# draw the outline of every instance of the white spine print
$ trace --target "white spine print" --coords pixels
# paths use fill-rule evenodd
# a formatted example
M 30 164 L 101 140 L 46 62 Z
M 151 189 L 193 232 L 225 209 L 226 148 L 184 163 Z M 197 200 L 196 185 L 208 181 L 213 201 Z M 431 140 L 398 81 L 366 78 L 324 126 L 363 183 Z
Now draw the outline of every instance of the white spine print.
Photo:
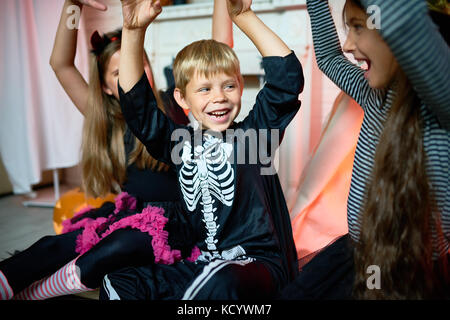
M 216 223 L 217 217 L 213 214 L 218 210 L 214 206 L 215 201 L 214 197 L 225 205 L 231 206 L 234 198 L 234 171 L 228 159 L 232 151 L 231 145 L 209 135 L 205 135 L 206 140 L 202 146 L 197 146 L 194 151 L 195 158 L 192 160 L 191 145 L 189 142 L 185 143 L 182 154 L 183 166 L 180 172 L 179 180 L 184 199 L 189 210 L 194 211 L 200 198 L 202 207 L 203 218 L 207 231 L 207 236 L 205 240 L 208 250 L 213 251 L 213 257 L 221 257 L 217 250 L 217 240 L 215 237 L 220 226 Z

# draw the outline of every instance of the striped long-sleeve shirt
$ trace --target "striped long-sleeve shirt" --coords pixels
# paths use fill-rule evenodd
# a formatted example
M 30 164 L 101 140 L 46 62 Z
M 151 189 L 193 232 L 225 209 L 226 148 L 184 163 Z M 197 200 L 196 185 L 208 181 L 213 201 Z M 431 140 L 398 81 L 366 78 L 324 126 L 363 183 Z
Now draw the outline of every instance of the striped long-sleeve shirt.
M 450 64 L 450 49 L 442 37 L 427 13 L 426 0 L 362 0 L 363 6 L 376 5 L 380 8 L 381 18 L 381 35 L 388 45 L 413 86 L 422 102 L 421 113 L 423 120 L 423 135 L 424 149 L 427 156 L 427 171 L 441 217 L 443 236 L 439 237 L 434 227 L 435 257 L 448 251 L 450 238 Z M 360 230 L 360 218 L 366 196 L 365 190 L 370 182 L 375 153 L 387 116 L 392 104 L 394 93 L 390 90 L 377 90 L 370 88 L 364 76 L 364 71 L 349 61 L 343 54 L 327 0 L 307 0 L 308 10 L 310 17 L 315 51 L 319 67 L 331 80 L 360 104 L 364 111 L 364 117 L 357 144 L 354 161 L 351 184 L 347 206 L 349 233 L 356 242 L 359 238 Z

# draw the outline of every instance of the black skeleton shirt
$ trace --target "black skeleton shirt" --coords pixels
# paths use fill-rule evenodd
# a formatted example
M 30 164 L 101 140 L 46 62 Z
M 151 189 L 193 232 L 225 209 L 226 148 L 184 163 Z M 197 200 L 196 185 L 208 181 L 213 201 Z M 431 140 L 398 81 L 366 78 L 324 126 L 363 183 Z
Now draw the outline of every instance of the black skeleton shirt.
M 301 64 L 293 51 L 287 57 L 263 57 L 266 83 L 257 96 L 255 104 L 248 116 L 241 122 L 232 124 L 226 132 L 211 132 L 203 130 L 195 130 L 189 126 L 177 125 L 172 121 L 158 108 L 151 88 L 144 73 L 138 83 L 126 94 L 119 85 L 120 100 L 124 116 L 130 129 L 145 146 L 150 154 L 155 158 L 170 165 L 177 174 L 186 215 L 193 225 L 198 246 L 202 252 L 199 261 L 247 259 L 254 259 L 266 262 L 273 274 L 282 283 L 292 280 L 297 271 L 297 256 L 292 234 L 289 214 L 278 176 L 270 166 L 273 162 L 274 150 L 273 145 L 279 145 L 285 129 L 300 108 L 298 97 L 303 88 L 304 81 Z

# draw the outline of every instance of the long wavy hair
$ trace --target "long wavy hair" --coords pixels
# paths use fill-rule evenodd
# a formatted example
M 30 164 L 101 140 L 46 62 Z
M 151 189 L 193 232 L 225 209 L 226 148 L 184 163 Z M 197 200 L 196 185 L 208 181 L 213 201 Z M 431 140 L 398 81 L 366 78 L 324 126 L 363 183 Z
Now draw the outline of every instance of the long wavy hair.
M 432 231 L 436 229 L 439 237 L 443 237 L 439 213 L 426 169 L 427 159 L 423 143 L 423 122 L 420 112 L 421 102 L 403 71 L 399 69 L 392 85 L 395 92 L 395 97 L 378 144 L 375 155 L 374 166 L 370 182 L 366 187 L 366 199 L 360 221 L 360 239 L 355 245 L 354 257 L 355 269 L 354 297 L 358 299 L 412 299 L 431 298 L 438 293 L 443 277 L 447 277 L 446 256 L 433 262 L 433 253 L 434 245 Z M 367 267 L 374 264 L 380 267 L 381 275 L 381 290 L 367 289 Z M 350 1 L 364 11 L 362 4 L 357 0 L 347 0 L 346 6 Z
M 126 124 L 122 114 L 119 102 L 114 96 L 106 94 L 103 89 L 105 82 L 104 73 L 113 54 L 120 49 L 121 30 L 105 34 L 108 39 L 119 39 L 115 41 L 110 41 L 100 52 L 90 53 L 90 61 L 88 99 L 88 106 L 84 121 L 81 151 L 82 155 L 81 161 L 82 175 L 82 188 L 85 193 L 91 196 L 98 197 L 104 196 L 111 192 L 116 193 L 120 192 L 121 187 L 126 178 L 126 167 L 132 163 L 136 164 L 139 169 L 150 169 L 156 171 L 168 171 L 168 166 L 156 160 L 150 156 L 141 142 L 136 137 L 134 149 L 129 156 L 127 164 L 124 143 L 124 135 L 126 128 Z M 159 98 L 157 98 L 159 107 L 164 110 Z M 159 97 L 157 90 L 154 90 L 155 96 Z

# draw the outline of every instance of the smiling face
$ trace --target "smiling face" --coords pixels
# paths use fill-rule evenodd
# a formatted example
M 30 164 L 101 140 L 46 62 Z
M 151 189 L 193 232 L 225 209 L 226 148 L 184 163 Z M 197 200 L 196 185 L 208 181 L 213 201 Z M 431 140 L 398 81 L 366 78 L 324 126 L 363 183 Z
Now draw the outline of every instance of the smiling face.
M 394 79 L 399 67 L 397 62 L 390 49 L 376 29 L 368 29 L 367 24 L 368 17 L 365 12 L 351 1 L 347 0 L 345 7 L 345 17 L 346 23 L 349 28 L 349 32 L 343 48 L 346 53 L 351 53 L 358 62 L 367 64 L 366 71 L 364 75 L 371 87 L 377 89 L 382 89 L 388 87 Z
M 202 75 L 196 72 L 191 78 L 185 88 L 184 93 L 178 88 L 175 89 L 174 96 L 179 105 L 185 109 L 189 109 L 197 121 L 202 124 L 202 128 L 220 132 L 225 130 L 229 127 L 240 112 L 241 104 L 242 88 L 240 80 L 237 75 L 231 75 L 221 72 L 210 76 Z
M 238 58 L 232 49 L 225 44 L 212 40 L 199 40 L 188 45 L 177 54 L 173 66 L 173 72 L 176 86 L 174 97 L 178 104 L 185 109 L 189 109 L 198 122 L 202 124 L 202 128 L 217 131 L 226 130 L 232 123 L 240 111 L 243 86 L 243 79 L 240 72 L 240 66 Z

